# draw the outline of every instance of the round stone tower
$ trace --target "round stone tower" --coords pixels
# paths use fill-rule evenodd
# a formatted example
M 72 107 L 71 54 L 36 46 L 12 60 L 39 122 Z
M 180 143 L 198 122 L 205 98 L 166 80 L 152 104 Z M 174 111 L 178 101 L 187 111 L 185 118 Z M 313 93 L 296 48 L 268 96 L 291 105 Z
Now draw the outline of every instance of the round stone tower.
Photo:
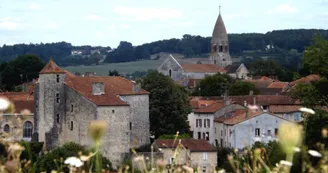
M 227 32 L 221 15 L 221 8 L 220 6 L 219 14 L 213 32 L 211 42 L 211 51 L 209 59 L 215 63 L 213 64 L 216 64 L 222 67 L 225 67 L 232 64 L 231 58 L 229 52 L 229 44 Z
M 58 67 L 54 61 L 50 59 L 46 66 L 39 72 L 39 77 L 38 84 L 36 92 L 36 106 L 37 110 L 36 123 L 36 130 L 38 133 L 38 138 L 40 142 L 45 142 L 45 146 L 48 148 L 51 148 L 56 145 L 59 141 L 59 135 L 61 131 L 65 112 L 65 100 L 64 91 L 65 71 Z

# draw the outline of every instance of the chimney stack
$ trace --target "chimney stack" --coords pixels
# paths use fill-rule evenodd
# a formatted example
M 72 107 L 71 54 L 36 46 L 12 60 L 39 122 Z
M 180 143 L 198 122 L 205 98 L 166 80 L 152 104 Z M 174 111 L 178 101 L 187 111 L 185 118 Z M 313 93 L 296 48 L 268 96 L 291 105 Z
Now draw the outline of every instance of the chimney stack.
M 133 94 L 134 93 L 138 93 L 141 89 L 141 84 L 134 81 L 132 81 L 133 86 L 132 89 Z
M 92 84 L 92 91 L 93 95 L 101 95 L 105 94 L 104 87 L 104 83 L 100 82 L 96 82 Z

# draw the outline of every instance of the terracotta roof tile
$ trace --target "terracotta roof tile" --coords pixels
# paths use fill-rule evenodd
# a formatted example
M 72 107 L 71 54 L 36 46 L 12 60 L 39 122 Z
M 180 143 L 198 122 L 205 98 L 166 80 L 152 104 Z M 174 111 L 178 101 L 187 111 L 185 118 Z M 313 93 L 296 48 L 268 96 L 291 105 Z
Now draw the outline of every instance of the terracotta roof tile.
M 49 61 L 39 73 L 40 74 L 52 74 L 65 73 L 65 71 L 60 68 L 51 58 Z
M 192 152 L 196 152 L 211 151 L 216 152 L 216 148 L 207 141 L 202 139 L 181 139 L 181 143 L 184 147 L 188 149 Z M 179 142 L 179 139 L 174 142 L 174 139 L 159 139 L 155 141 L 155 144 L 160 148 L 176 148 Z
M 234 125 L 242 122 L 257 116 L 262 114 L 264 112 L 259 111 L 255 111 L 250 110 L 246 111 L 240 111 L 235 113 L 232 117 L 225 119 L 223 123 L 229 125 Z
M 215 101 L 217 100 L 191 100 L 190 103 L 193 109 L 197 109 L 202 107 L 210 105 L 217 102 Z
M 300 104 L 299 100 L 294 99 L 289 96 L 283 95 L 258 95 L 250 96 L 252 95 L 248 95 L 244 96 L 229 96 L 231 103 L 234 102 L 243 105 L 246 100 L 247 104 L 254 104 L 254 97 L 255 99 L 255 104 L 260 105 L 300 105 Z
M 311 74 L 311 75 L 304 77 L 300 79 L 294 81 L 290 83 L 291 85 L 292 86 L 293 86 L 300 83 L 308 83 L 319 80 L 320 79 L 320 75 L 315 74 Z
M 295 112 L 299 111 L 299 109 L 303 106 L 299 105 L 270 105 L 269 108 L 269 112 L 274 113 L 282 113 Z
M 26 109 L 30 111 L 32 113 L 34 113 L 35 109 L 34 102 L 34 100 L 15 100 L 16 101 L 13 101 L 14 106 L 15 104 L 15 113 L 19 113 L 18 114 L 22 111 Z
M 214 103 L 204 107 L 200 107 L 200 108 L 194 110 L 195 113 L 214 113 L 216 112 L 225 106 L 225 102 L 223 101 L 217 101 Z
M 148 92 L 142 89 L 136 93 L 133 92 L 133 83 L 129 80 L 122 77 L 116 76 L 92 76 L 84 77 L 77 76 L 73 77 L 67 77 L 65 81 L 66 85 L 71 88 L 75 90 L 85 97 L 99 106 L 112 105 L 118 106 L 120 105 L 124 106 L 129 104 L 118 96 L 127 95 L 139 95 L 148 94 Z M 92 85 L 97 82 L 104 83 L 104 94 L 100 95 L 93 95 L 92 90 Z
M 286 82 L 275 82 L 271 83 L 268 87 L 269 88 L 276 88 L 285 89 L 288 85 L 290 83 Z
M 181 64 L 181 67 L 182 65 L 184 71 L 187 72 L 204 73 L 212 73 L 225 72 L 227 71 L 223 68 L 214 64 Z
M 258 88 L 266 88 L 273 83 L 273 80 L 245 80 L 243 81 L 248 82 L 254 84 L 255 87 Z
M 5 93 L 0 93 L 0 97 L 3 97 L 9 99 L 10 101 L 19 100 L 34 100 L 34 96 L 33 93 L 27 92 L 3 92 Z

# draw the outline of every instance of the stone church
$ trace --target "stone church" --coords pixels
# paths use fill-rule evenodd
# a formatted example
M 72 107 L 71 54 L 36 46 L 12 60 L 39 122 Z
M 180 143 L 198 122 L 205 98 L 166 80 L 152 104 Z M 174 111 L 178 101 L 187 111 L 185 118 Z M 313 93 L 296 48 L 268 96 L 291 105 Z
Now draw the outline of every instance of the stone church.
M 163 62 L 158 69 L 158 71 L 165 75 L 170 76 L 174 80 L 186 87 L 192 87 L 201 79 L 208 75 L 213 75 L 219 73 L 224 73 L 229 75 L 234 78 L 243 79 L 248 79 L 249 72 L 244 64 L 233 64 L 229 51 L 229 44 L 228 35 L 222 17 L 220 9 L 219 15 L 215 24 L 212 35 L 211 44 L 211 48 L 210 55 L 208 59 L 199 61 L 195 64 L 183 64 L 173 57 L 172 55 Z
M 141 146 L 150 143 L 149 118 L 149 93 L 141 88 L 138 84 L 125 78 L 113 76 L 86 76 L 88 77 L 76 76 L 63 70 L 51 59 L 46 66 L 40 71 L 38 81 L 34 87 L 35 114 L 34 117 L 34 131 L 38 136 L 39 142 L 45 142 L 47 149 L 72 141 L 84 145 L 90 146 L 92 143 L 88 135 L 88 123 L 92 120 L 105 120 L 108 125 L 107 131 L 104 137 L 101 153 L 110 159 L 114 166 L 118 166 L 123 161 L 125 154 L 129 153 L 129 149 Z

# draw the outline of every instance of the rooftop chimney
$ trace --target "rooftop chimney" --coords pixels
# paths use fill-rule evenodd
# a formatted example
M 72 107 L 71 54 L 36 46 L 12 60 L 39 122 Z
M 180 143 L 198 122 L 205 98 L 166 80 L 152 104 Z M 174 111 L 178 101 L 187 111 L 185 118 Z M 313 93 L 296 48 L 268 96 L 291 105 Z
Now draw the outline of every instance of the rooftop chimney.
M 244 104 L 244 106 L 247 107 L 247 101 L 245 99 Z
M 251 89 L 249 92 L 249 96 L 250 94 L 252 96 L 254 93 L 253 89 L 252 91 Z
M 132 90 L 133 93 L 138 93 L 141 89 L 141 84 L 134 81 L 132 81 L 133 85 Z
M 96 82 L 92 84 L 92 91 L 93 95 L 101 95 L 105 94 L 104 87 L 104 83 L 100 82 Z

